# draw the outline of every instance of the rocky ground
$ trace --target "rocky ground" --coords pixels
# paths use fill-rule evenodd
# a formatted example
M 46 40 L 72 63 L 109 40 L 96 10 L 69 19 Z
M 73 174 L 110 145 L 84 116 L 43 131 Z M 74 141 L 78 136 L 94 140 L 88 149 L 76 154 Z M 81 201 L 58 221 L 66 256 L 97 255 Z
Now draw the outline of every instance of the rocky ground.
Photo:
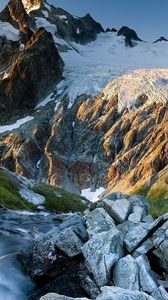
M 90 205 L 88 209 L 82 214 L 76 213 L 68 215 L 55 215 L 54 220 L 58 222 L 56 227 L 34 240 L 30 244 L 17 254 L 17 258 L 28 275 L 36 282 L 37 286 L 36 291 L 28 298 L 33 300 L 38 299 L 69 299 L 69 297 L 79 298 L 84 297 L 89 299 L 128 300 L 155 300 L 164 300 L 168 299 L 167 288 L 168 290 L 168 257 L 167 252 L 168 240 L 167 236 L 168 220 L 168 215 L 166 214 L 154 220 L 149 213 L 149 205 L 143 197 L 137 196 L 128 196 L 121 193 L 113 193 L 96 203 Z M 66 295 L 64 296 L 58 296 L 57 294 Z

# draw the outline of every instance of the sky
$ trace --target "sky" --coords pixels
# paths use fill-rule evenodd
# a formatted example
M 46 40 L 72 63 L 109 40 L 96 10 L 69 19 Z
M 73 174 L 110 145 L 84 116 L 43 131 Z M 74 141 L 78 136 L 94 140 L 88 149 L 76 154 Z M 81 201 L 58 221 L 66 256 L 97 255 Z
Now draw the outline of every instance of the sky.
M 151 40 L 156 39 L 164 34 L 168 38 L 168 0 L 47 0 L 56 6 L 59 6 L 67 10 L 71 13 L 75 15 L 80 16 L 84 15 L 89 12 L 91 15 L 105 27 L 116 27 L 118 30 L 121 26 L 125 25 L 137 30 L 141 38 Z
M 48 2 L 63 8 L 74 15 L 82 16 L 89 12 L 93 17 L 105 27 L 114 27 L 117 29 L 124 25 L 128 26 L 136 30 L 140 37 L 149 41 L 152 41 L 156 39 L 161 36 L 164 36 L 168 38 L 168 0 L 102 0 L 48 0 Z M 0 0 L 0 11 L 8 1 L 9 0 Z

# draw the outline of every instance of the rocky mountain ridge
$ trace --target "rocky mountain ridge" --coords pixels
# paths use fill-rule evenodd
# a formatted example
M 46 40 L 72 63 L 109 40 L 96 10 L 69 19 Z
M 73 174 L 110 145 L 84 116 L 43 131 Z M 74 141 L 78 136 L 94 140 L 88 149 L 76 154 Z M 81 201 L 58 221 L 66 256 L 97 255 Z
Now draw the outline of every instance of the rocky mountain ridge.
M 168 125 L 167 103 L 162 102 L 147 104 L 151 99 L 147 97 L 147 94 L 138 98 L 134 108 L 129 108 L 129 104 L 125 106 L 121 109 L 121 100 L 117 91 L 108 94 L 112 89 L 109 84 L 102 94 L 96 97 L 80 97 L 71 109 L 67 110 L 66 102 L 60 102 L 59 109 L 55 112 L 51 124 L 50 122 L 55 104 L 51 102 L 43 109 L 42 113 L 39 112 L 32 123 L 26 125 L 26 132 L 25 126 L 14 133 L 7 134 L 2 137 L 0 142 L 1 152 L 1 165 L 22 175 L 42 181 L 48 182 L 53 185 L 58 185 L 62 186 L 66 189 L 78 192 L 91 186 L 93 190 L 100 186 L 107 187 L 109 191 L 125 191 L 129 192 L 138 191 L 145 188 L 149 191 L 153 185 L 162 180 L 166 189 L 167 151 L 167 139 Z
M 0 16 L 1 23 L 9 22 L 13 27 L 15 40 L 10 40 L 7 35 L 1 38 L 1 72 L 0 89 L 3 101 L 1 101 L 1 124 L 7 126 L 0 126 L 0 164 L 4 167 L 21 175 L 54 185 L 61 186 L 67 190 L 79 193 L 86 189 L 95 190 L 101 187 L 110 191 L 142 192 L 153 196 L 155 190 L 161 184 L 158 196 L 167 199 L 167 163 L 168 159 L 167 140 L 167 75 L 166 70 L 142 70 L 132 73 L 137 62 L 142 66 L 166 66 L 166 61 L 165 57 L 166 45 L 149 45 L 140 42 L 136 47 L 125 50 L 123 38 L 129 37 L 138 43 L 139 38 L 136 32 L 127 27 L 122 27 L 117 34 L 113 32 L 104 33 L 102 27 L 88 15 L 82 18 L 74 17 L 63 10 L 49 5 L 45 2 L 32 4 L 38 9 L 27 12 L 21 1 L 11 0 Z M 28 113 L 32 115 L 25 124 L 19 127 L 15 119 L 25 117 Z M 104 86 L 111 80 L 109 84 L 104 90 Z M 55 84 L 62 79 L 60 85 Z M 20 11 L 19 16 L 15 15 Z
M 25 115 L 34 108 L 41 98 L 43 96 L 48 93 L 52 86 L 61 80 L 62 76 L 63 68 L 63 62 L 54 44 L 51 34 L 46 31 L 45 29 L 41 28 L 34 33 L 29 40 L 26 45 L 24 51 L 19 54 L 16 60 L 10 68 L 6 71 L 5 75 L 1 81 L 0 79 L 0 93 L 1 97 L 0 112 L 1 124 L 7 123 L 9 119 L 10 120 L 15 117 L 23 117 L 23 110 Z

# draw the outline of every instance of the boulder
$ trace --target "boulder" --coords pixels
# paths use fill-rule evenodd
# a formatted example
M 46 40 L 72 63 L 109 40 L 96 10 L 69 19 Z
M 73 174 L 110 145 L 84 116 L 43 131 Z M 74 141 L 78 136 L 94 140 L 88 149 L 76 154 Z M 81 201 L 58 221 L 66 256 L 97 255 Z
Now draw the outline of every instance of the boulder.
M 133 257 L 135 258 L 141 255 L 146 254 L 152 249 L 153 249 L 153 243 L 152 238 L 150 238 L 146 240 L 140 245 L 140 247 L 135 250 L 132 254 Z
M 160 252 L 160 256 L 161 260 L 162 264 L 161 262 L 163 268 L 167 271 L 168 269 L 168 238 L 166 239 L 160 244 L 159 248 Z
M 164 288 L 165 287 L 161 286 L 159 287 L 152 292 L 151 297 L 152 295 L 154 299 L 161 300 L 168 300 L 168 294 Z
M 104 286 L 106 287 L 102 287 L 101 290 L 102 291 L 100 295 L 98 296 L 96 300 L 155 300 L 154 298 L 143 292 L 136 291 L 132 291 L 127 289 L 123 289 L 116 287 L 112 287 Z
M 110 281 L 111 270 L 113 266 L 118 259 L 123 256 L 123 244 L 121 234 L 117 229 L 111 229 L 111 230 L 97 234 L 96 234 L 86 243 L 84 245 L 82 249 L 85 260 L 86 265 L 88 269 L 93 275 L 98 286 L 103 286 L 109 283 Z
M 135 206 L 134 205 L 132 214 L 129 215 L 128 220 L 134 223 L 139 223 L 141 221 L 144 214 L 144 208 L 139 206 Z
M 85 227 L 84 220 L 82 214 L 78 213 L 74 213 L 69 215 L 68 215 L 63 221 L 60 226 L 60 229 L 63 230 L 68 228 L 71 227 L 76 234 L 84 241 L 87 241 L 88 237 L 88 235 Z
M 35 290 L 31 296 L 27 299 L 35 300 L 39 300 L 39 298 L 47 294 L 48 293 L 55 293 L 63 295 L 70 297 L 78 298 L 79 297 L 87 297 L 92 299 L 96 299 L 97 295 L 101 292 L 100 291 L 96 284 L 94 280 L 90 275 L 84 263 L 80 263 L 73 266 L 67 270 L 63 271 L 60 275 L 43 286 L 39 285 L 39 288 Z
M 83 245 L 82 241 L 76 234 L 71 227 L 62 231 L 58 228 L 54 228 L 46 234 L 34 240 L 31 245 L 27 248 L 18 253 L 17 257 L 23 266 L 26 271 L 34 280 L 38 281 L 44 279 L 44 283 L 49 277 L 51 279 L 56 277 L 63 272 L 62 271 L 67 269 L 80 262 L 82 253 L 81 249 Z
M 126 247 L 129 252 L 130 253 L 135 250 L 135 249 L 139 247 L 139 246 L 145 239 L 152 230 L 155 230 L 159 224 L 160 220 L 157 220 L 151 223 L 139 223 L 129 229 L 124 238 L 124 240 Z
M 40 300 L 75 300 L 73 299 L 80 300 L 86 300 L 89 298 L 73 298 L 62 295 L 61 295 L 54 293 L 50 293 L 40 298 Z
M 142 222 L 148 223 L 152 223 L 154 220 L 152 216 L 150 215 L 145 215 L 147 216 L 143 217 Z
M 148 214 L 150 210 L 150 205 L 148 201 L 142 196 L 138 195 L 132 195 L 128 198 L 129 200 L 132 204 L 132 210 L 133 214 L 135 212 L 140 212 L 140 208 L 141 210 L 141 212 L 144 216 Z M 142 211 L 143 208 L 143 213 Z
M 156 250 L 154 250 L 154 253 L 159 260 L 162 267 L 163 268 L 167 271 L 168 267 L 168 227 L 167 214 L 166 214 L 158 219 L 159 220 L 161 220 L 162 224 L 154 233 L 153 236 L 153 244 Z
M 134 290 L 139 290 L 139 287 L 138 266 L 135 260 L 132 256 L 128 255 L 128 256 L 122 258 L 118 260 L 119 261 L 115 264 L 113 272 L 113 279 L 115 286 L 125 289 Z
M 156 277 L 154 277 L 154 273 L 152 271 L 148 260 L 146 256 L 144 255 L 137 257 L 136 260 L 137 263 L 139 268 L 139 279 L 140 285 L 143 291 L 150 294 L 157 288 L 156 279 Z
M 116 222 L 120 223 L 125 222 L 130 212 L 131 208 L 131 203 L 126 199 L 121 199 L 114 201 L 111 200 L 107 198 L 106 200 L 106 197 L 103 201 L 103 204 L 105 209 Z
M 159 227 L 157 231 L 156 230 L 153 236 L 153 243 L 156 249 L 157 248 L 158 248 L 161 243 L 167 238 L 168 238 L 168 221 L 167 221 L 160 227 Z
M 102 208 L 98 208 L 92 211 L 86 211 L 85 213 L 85 217 L 87 229 L 90 239 L 93 235 L 100 233 L 104 231 L 108 231 L 113 228 L 115 229 L 116 227 L 113 220 L 106 211 Z
M 55 241 L 55 246 L 59 248 L 59 250 L 60 250 L 64 253 L 69 257 L 74 257 L 82 253 L 81 249 L 83 245 L 82 241 L 79 238 L 76 234 L 71 227 L 64 230 L 64 231 L 59 234 Z

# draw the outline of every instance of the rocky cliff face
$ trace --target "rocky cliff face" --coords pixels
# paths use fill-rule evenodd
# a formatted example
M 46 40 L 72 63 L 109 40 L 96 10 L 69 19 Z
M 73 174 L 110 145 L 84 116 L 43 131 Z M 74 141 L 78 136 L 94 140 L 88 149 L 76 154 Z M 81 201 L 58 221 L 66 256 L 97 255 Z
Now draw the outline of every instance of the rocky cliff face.
M 8 69 L 4 78 L 0 80 L 0 96 L 1 94 L 0 112 L 1 124 L 7 122 L 13 118 L 25 115 L 32 109 L 33 109 L 40 99 L 48 92 L 50 88 L 58 82 L 61 78 L 63 70 L 63 63 L 54 44 L 53 39 L 50 33 L 46 32 L 45 29 L 41 28 L 35 32 L 27 43 L 24 50 L 19 54 L 12 66 Z
M 121 27 L 117 34 L 119 36 L 123 36 L 125 39 L 125 46 L 128 47 L 133 47 L 135 45 L 134 41 L 139 41 L 143 42 L 142 41 L 138 36 L 135 30 L 128 28 L 130 27 L 124 26 L 122 27 Z
M 10 0 L 8 4 L 4 10 L 0 14 L 0 20 L 4 22 L 8 22 L 10 23 L 19 29 L 21 33 L 26 33 L 30 35 L 31 30 L 29 29 L 31 28 L 34 30 L 42 26 L 47 26 L 48 31 L 52 31 L 53 37 L 60 37 L 67 41 L 73 41 L 77 43 L 85 44 L 96 39 L 97 34 L 104 31 L 101 25 L 92 18 L 90 14 L 88 14 L 81 18 L 75 17 L 70 14 L 63 9 L 48 5 L 46 1 L 36 0 L 32 1 L 26 0 L 23 1 L 19 0 Z
M 35 107 L 39 100 L 43 99 L 56 85 L 62 78 L 63 68 L 63 62 L 57 51 L 57 36 L 62 38 L 67 41 L 74 41 L 78 43 L 86 43 L 96 39 L 97 34 L 104 30 L 99 23 L 93 20 L 89 14 L 82 18 L 76 18 L 61 9 L 57 9 L 48 5 L 45 1 L 30 1 L 10 0 L 7 6 L 0 14 L 0 20 L 3 30 L 0 39 L 0 69 L 1 73 L 0 78 L 0 117 L 1 119 L 0 124 L 6 124 L 26 115 Z M 64 50 L 69 49 L 67 45 L 60 47 Z
M 135 192 L 148 186 L 149 189 L 163 174 L 168 162 L 167 134 L 168 130 L 168 117 L 167 104 L 163 102 L 150 103 L 151 99 L 146 95 L 140 96 L 136 102 L 134 109 L 128 106 L 121 106 L 121 101 L 119 92 L 108 94 L 111 89 L 109 86 L 102 93 L 96 97 L 89 97 L 83 96 L 79 97 L 77 102 L 68 111 L 65 98 L 57 111 L 53 113 L 53 107 L 51 102 L 45 109 L 43 115 L 39 115 L 27 128 L 11 134 L 2 137 L 0 142 L 1 152 L 1 164 L 6 167 L 23 175 L 30 177 L 36 176 L 39 180 L 46 181 L 53 185 L 60 185 L 67 189 L 73 189 L 77 191 L 89 187 L 96 188 L 100 186 L 108 187 L 108 191 L 120 191 Z
M 34 10 L 40 9 L 40 8 L 42 4 L 42 0 L 23 0 L 22 2 L 24 6 L 24 7 L 28 13 L 29 13 Z
M 26 12 L 22 1 L 18 0 L 10 0 L 8 4 L 5 8 L 0 14 L 0 20 L 3 22 L 7 22 L 13 25 L 19 29 L 22 33 L 23 31 L 25 34 L 28 29 L 28 22 L 29 18 Z

